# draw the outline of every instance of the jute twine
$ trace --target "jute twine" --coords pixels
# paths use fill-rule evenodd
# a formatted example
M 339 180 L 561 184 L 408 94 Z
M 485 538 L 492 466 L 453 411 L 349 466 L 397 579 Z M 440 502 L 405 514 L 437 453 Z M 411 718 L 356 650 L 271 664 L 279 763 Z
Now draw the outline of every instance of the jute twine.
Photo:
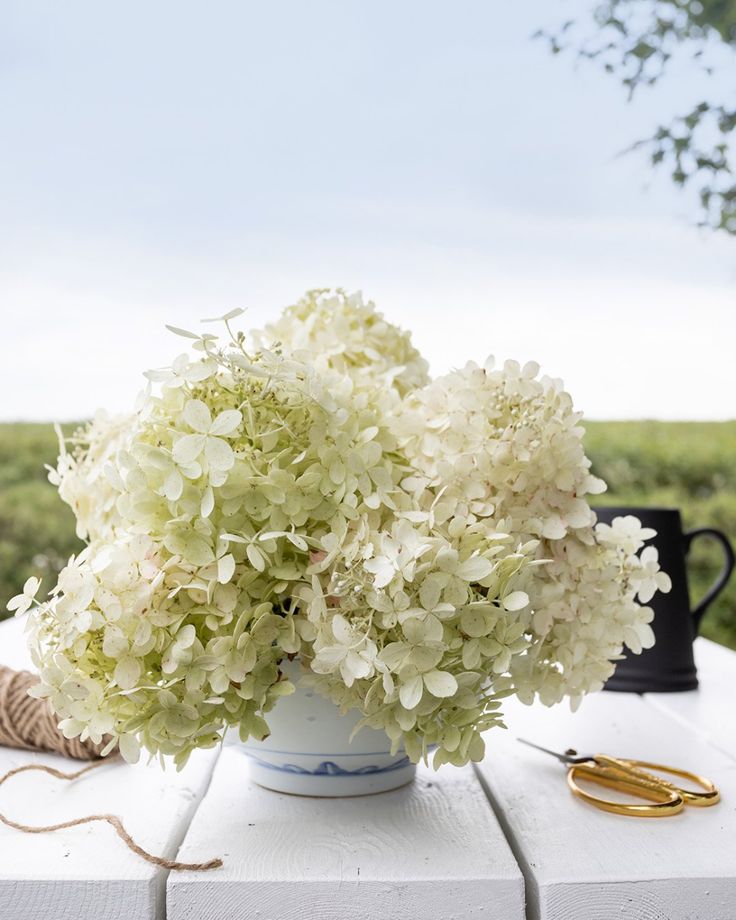
M 27 671 L 18 672 L 0 665 L 0 744 L 21 749 L 51 751 L 77 759 L 98 761 L 74 772 L 65 772 L 40 764 L 27 764 L 10 770 L 0 777 L 0 786 L 15 775 L 29 771 L 39 771 L 64 780 L 74 780 L 98 768 L 120 759 L 116 756 L 100 761 L 100 752 L 105 743 L 81 742 L 77 739 L 66 739 L 57 728 L 56 719 L 47 701 L 28 697 L 28 690 L 39 678 Z M 172 870 L 184 870 L 203 871 L 222 866 L 222 860 L 217 858 L 201 863 L 187 863 L 171 860 L 151 854 L 138 845 L 125 828 L 119 817 L 111 814 L 94 814 L 59 823 L 42 826 L 32 826 L 15 821 L 0 813 L 0 822 L 14 829 L 28 833 L 45 833 L 99 821 L 108 823 L 128 847 L 140 857 L 157 866 Z

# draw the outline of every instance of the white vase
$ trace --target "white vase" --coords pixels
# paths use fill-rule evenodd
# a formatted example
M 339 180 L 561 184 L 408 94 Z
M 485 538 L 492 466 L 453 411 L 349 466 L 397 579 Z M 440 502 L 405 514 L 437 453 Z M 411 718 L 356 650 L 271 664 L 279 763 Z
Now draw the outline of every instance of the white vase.
M 249 741 L 243 746 L 250 759 L 250 776 L 260 786 L 280 792 L 307 796 L 336 797 L 372 794 L 397 788 L 412 781 L 416 770 L 402 749 L 393 756 L 390 752 L 390 741 L 384 732 L 368 728 L 361 729 L 350 742 L 350 734 L 362 715 L 354 711 L 342 717 L 337 706 L 303 684 L 304 671 L 298 662 L 287 662 L 281 666 L 296 687 L 295 693 L 280 700 L 267 717 L 272 734 L 263 742 Z

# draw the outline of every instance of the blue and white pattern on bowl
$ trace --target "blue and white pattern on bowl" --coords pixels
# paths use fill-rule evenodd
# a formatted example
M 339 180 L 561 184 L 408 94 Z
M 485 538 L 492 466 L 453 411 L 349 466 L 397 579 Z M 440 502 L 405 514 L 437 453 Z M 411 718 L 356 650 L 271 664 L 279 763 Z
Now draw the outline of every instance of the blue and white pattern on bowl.
M 358 712 L 341 716 L 338 708 L 305 685 L 302 680 L 303 670 L 297 662 L 291 662 L 284 669 L 296 686 L 295 694 L 283 698 L 266 717 L 272 733 L 264 742 L 249 741 L 242 747 L 250 759 L 250 775 L 255 782 L 270 789 L 293 794 L 334 797 L 370 794 L 396 788 L 414 779 L 415 769 L 403 750 L 391 755 L 390 742 L 384 732 L 368 728 L 362 728 L 350 742 L 350 735 L 361 717 Z

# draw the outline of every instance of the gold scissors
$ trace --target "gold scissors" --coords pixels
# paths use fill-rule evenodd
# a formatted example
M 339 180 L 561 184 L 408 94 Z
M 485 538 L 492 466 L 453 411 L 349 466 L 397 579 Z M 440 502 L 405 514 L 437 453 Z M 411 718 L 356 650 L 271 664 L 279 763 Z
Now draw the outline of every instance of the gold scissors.
M 553 756 L 568 766 L 567 779 L 568 786 L 575 795 L 597 808 L 617 814 L 638 817 L 663 817 L 679 814 L 685 806 L 708 807 L 720 802 L 720 793 L 711 781 L 694 773 L 664 765 L 639 760 L 619 758 L 604 754 L 580 755 L 572 749 L 559 753 L 522 739 L 518 739 L 522 743 Z M 654 804 L 639 804 L 631 802 L 619 802 L 595 796 L 578 785 L 578 780 L 583 780 L 602 786 L 629 793 Z M 650 770 L 669 774 L 684 779 L 702 788 L 696 791 L 680 787 L 659 776 L 649 772 Z

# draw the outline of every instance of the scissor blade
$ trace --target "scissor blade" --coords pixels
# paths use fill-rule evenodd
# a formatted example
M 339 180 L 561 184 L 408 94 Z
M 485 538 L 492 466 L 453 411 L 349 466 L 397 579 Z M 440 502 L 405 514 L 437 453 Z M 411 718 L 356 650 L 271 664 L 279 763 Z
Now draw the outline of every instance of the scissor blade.
M 573 764 L 589 759 L 570 755 L 571 754 L 557 752 L 522 738 L 517 738 L 516 740 L 535 749 L 548 754 L 554 757 L 564 764 Z

